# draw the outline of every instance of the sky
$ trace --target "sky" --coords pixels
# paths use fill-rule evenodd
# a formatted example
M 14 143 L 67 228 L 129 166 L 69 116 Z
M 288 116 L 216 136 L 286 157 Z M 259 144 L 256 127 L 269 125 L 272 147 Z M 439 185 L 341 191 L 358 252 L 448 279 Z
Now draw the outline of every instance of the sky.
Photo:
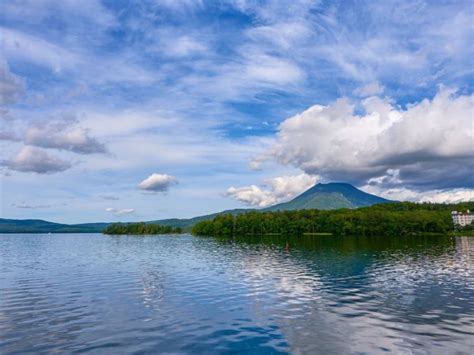
M 0 218 L 37 218 L 66 223 L 151 220 L 175 217 L 186 218 L 232 208 L 263 207 L 290 199 L 316 183 L 349 182 L 367 192 L 398 200 L 446 202 L 474 200 L 474 6 L 472 1 L 405 1 L 213 0 L 114 1 L 84 0 L 0 0 Z

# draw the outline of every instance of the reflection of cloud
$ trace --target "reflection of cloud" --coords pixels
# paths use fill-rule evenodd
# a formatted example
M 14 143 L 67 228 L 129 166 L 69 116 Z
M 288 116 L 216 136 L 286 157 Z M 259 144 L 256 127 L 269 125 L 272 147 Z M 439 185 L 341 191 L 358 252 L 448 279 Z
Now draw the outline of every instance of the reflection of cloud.
M 467 237 L 457 237 L 452 241 L 444 241 L 444 249 L 440 249 L 441 244 L 423 245 L 424 250 L 415 252 L 410 250 L 396 253 L 391 252 L 386 254 L 383 260 L 385 264 L 380 264 L 374 263 L 366 272 L 373 277 L 368 283 L 375 286 L 385 293 L 393 293 L 398 300 L 401 294 L 405 295 L 411 293 L 415 296 L 420 294 L 418 289 L 420 280 L 431 280 L 440 278 L 449 277 L 453 283 L 457 279 L 474 276 L 473 263 L 470 258 L 470 254 L 474 249 L 474 239 Z
M 147 271 L 142 274 L 143 292 L 143 303 L 145 307 L 158 308 L 158 306 L 161 302 L 163 298 L 164 290 L 162 282 L 163 275 L 155 271 Z
M 269 313 L 289 344 L 292 353 L 376 353 L 384 349 L 396 353 L 406 349 L 413 351 L 424 348 L 428 352 L 436 352 L 431 338 L 438 333 L 449 339 L 457 339 L 459 333 L 439 328 L 445 321 L 455 319 L 460 332 L 469 332 L 467 315 L 468 299 L 473 295 L 465 280 L 474 279 L 472 262 L 468 256 L 474 249 L 474 243 L 466 238 L 457 240 L 456 251 L 450 238 L 429 239 L 417 239 L 389 242 L 363 237 L 315 241 L 313 246 L 303 249 L 295 246 L 289 253 L 283 253 L 283 245 L 277 249 L 272 245 L 247 244 L 234 250 L 232 254 L 239 259 L 239 280 L 243 280 L 251 303 L 253 319 L 267 321 Z M 467 349 L 465 341 L 459 341 L 458 349 Z M 443 349 L 450 345 L 448 341 Z
M 250 294 L 258 296 L 262 294 L 266 295 L 269 291 L 262 292 L 262 282 L 265 282 L 264 286 L 272 289 L 271 293 L 278 298 L 284 298 L 291 299 L 292 304 L 302 303 L 317 298 L 322 288 L 322 284 L 319 275 L 310 269 L 297 258 L 292 257 L 275 250 L 266 250 L 261 254 L 244 257 L 241 267 L 243 272 L 243 276 L 251 289 Z

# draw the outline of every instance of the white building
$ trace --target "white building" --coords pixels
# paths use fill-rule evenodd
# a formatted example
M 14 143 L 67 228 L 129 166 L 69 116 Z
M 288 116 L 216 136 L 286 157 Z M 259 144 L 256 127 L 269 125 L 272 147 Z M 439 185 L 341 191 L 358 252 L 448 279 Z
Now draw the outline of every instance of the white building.
M 470 225 L 474 220 L 474 213 L 471 213 L 468 209 L 466 213 L 454 211 L 451 212 L 452 217 L 454 225 L 459 225 L 463 227 L 467 225 Z

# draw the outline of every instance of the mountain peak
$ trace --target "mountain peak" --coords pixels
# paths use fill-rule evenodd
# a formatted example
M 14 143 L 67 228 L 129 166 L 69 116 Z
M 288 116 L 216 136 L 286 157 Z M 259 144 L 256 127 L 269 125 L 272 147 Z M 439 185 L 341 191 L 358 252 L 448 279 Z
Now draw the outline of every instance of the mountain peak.
M 328 188 L 335 187 L 333 188 L 339 187 L 343 187 L 355 189 L 357 188 L 348 183 L 342 182 L 330 182 L 328 183 L 318 183 L 313 186 L 313 187 L 317 187 L 318 186 L 324 188 L 330 187 Z
M 380 203 L 386 203 L 391 201 L 362 191 L 348 183 L 340 182 L 332 182 L 330 183 L 318 183 L 289 202 L 279 204 L 265 209 L 270 211 L 279 210 L 310 209 L 320 209 L 325 210 L 343 208 L 355 208 L 367 206 Z
M 348 183 L 340 182 L 331 182 L 329 183 L 318 183 L 313 186 L 301 194 L 300 196 L 305 195 L 311 194 L 317 192 L 325 192 L 329 193 L 333 192 L 337 192 L 341 193 L 353 191 L 361 191 L 352 185 Z

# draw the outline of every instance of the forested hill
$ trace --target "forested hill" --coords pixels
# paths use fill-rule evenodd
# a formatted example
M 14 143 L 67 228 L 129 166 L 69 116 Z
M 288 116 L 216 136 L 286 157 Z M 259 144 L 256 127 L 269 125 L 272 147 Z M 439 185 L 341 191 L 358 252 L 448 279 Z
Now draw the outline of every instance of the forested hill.
M 365 235 L 369 236 L 408 235 L 424 233 L 445 233 L 453 231 L 454 227 L 451 216 L 451 210 L 464 211 L 468 209 L 474 209 L 474 202 L 453 205 L 445 204 L 420 204 L 404 202 L 398 203 L 382 204 L 355 209 L 321 210 L 314 209 L 310 210 L 251 212 L 235 216 L 229 215 L 216 216 L 212 221 L 203 221 L 193 226 L 193 234 L 198 235 L 220 236 L 245 235 L 280 234 L 294 236 L 318 233 L 329 233 L 335 235 Z
M 12 219 L 6 219 L 0 218 L 0 233 L 100 233 L 106 228 L 115 223 L 109 223 L 105 222 L 99 223 L 69 224 L 56 223 L 37 219 L 26 219 L 22 220 Z M 250 211 L 253 211 L 250 209 L 237 209 L 186 219 L 180 219 L 176 218 L 159 220 L 148 221 L 143 223 L 150 224 L 157 224 L 164 226 L 175 228 L 181 228 L 185 231 L 190 231 L 193 225 L 203 220 L 209 220 L 220 214 L 238 214 Z
M 146 235 L 169 234 L 178 234 L 182 233 L 182 229 L 179 227 L 175 228 L 168 226 L 163 226 L 158 224 L 154 224 L 141 222 L 142 223 L 130 223 L 126 224 L 120 223 L 115 223 L 110 225 L 103 230 L 102 233 L 112 235 Z
M 349 184 L 341 183 L 329 183 L 327 184 L 317 184 L 300 195 L 290 201 L 259 210 L 249 209 L 235 209 L 187 219 L 168 219 L 156 220 L 145 222 L 147 224 L 158 224 L 162 226 L 167 226 L 175 228 L 180 228 L 184 231 L 190 231 L 193 226 L 201 221 L 212 220 L 221 215 L 231 215 L 235 216 L 253 211 L 268 212 L 302 210 L 307 209 L 330 210 L 345 208 L 352 209 L 379 204 L 384 204 L 393 202 L 377 196 L 366 193 Z M 112 223 L 102 223 L 68 224 L 55 223 L 42 220 L 24 220 L 0 219 L 0 233 L 94 233 L 101 232 Z M 450 205 L 444 205 L 448 209 L 455 209 Z
M 75 224 L 71 225 L 51 222 L 37 219 L 26 219 L 22 220 L 10 219 L 4 219 L 0 218 L 0 233 L 93 233 L 102 231 L 109 223 L 97 223 Z

